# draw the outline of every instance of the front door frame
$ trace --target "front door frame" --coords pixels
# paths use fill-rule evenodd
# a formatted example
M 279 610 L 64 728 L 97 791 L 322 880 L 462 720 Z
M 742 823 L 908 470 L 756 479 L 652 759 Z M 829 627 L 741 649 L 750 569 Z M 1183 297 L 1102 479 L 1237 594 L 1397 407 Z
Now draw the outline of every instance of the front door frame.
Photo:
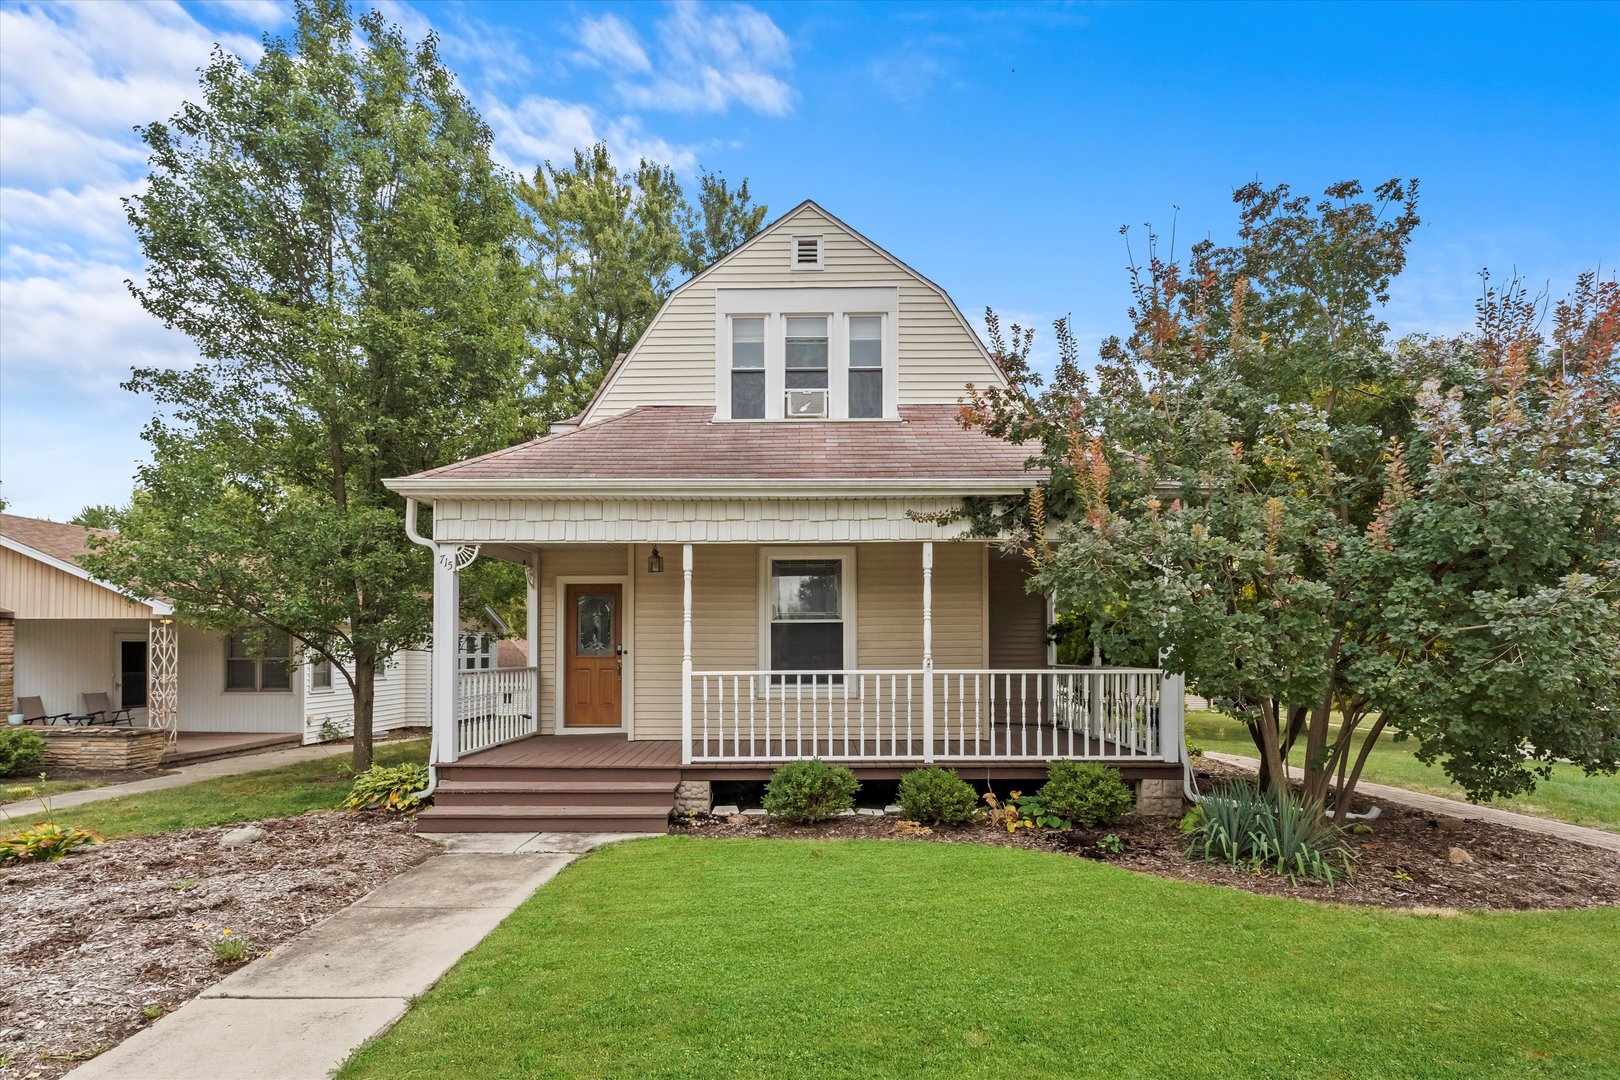
M 630 575 L 590 574 L 586 575 L 558 575 L 554 582 L 553 620 L 555 647 L 553 671 L 554 693 L 553 733 L 559 735 L 582 735 L 624 733 L 634 739 L 632 702 L 634 687 L 634 581 Z M 567 632 L 567 590 L 570 585 L 593 585 L 597 584 L 618 585 L 621 590 L 621 610 L 620 615 L 623 670 L 620 689 L 621 722 L 618 727 L 599 726 L 567 728 L 565 700 Z
M 109 700 L 115 709 L 124 707 L 122 648 L 123 642 L 138 642 L 146 646 L 146 672 L 147 684 L 145 696 L 146 702 L 139 706 L 129 706 L 149 714 L 151 691 L 151 678 L 152 658 L 149 632 L 139 631 L 118 630 L 113 632 L 112 653 L 112 679 Z

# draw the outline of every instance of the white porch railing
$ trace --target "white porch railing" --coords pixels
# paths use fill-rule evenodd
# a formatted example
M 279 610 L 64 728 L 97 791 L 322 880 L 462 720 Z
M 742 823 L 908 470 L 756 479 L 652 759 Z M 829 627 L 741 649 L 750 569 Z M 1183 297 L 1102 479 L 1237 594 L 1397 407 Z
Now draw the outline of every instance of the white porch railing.
M 688 751 L 692 762 L 772 762 L 815 756 L 834 761 L 1037 761 L 1061 758 L 1107 761 L 1180 761 L 1183 747 L 1181 679 L 1154 669 L 1043 668 L 1039 669 L 936 669 L 930 676 L 921 669 L 815 671 L 811 672 L 727 671 L 694 672 L 691 677 L 692 721 Z
M 464 754 L 535 734 L 537 730 L 537 712 L 530 701 L 535 669 L 531 667 L 458 671 L 456 748 L 458 754 Z

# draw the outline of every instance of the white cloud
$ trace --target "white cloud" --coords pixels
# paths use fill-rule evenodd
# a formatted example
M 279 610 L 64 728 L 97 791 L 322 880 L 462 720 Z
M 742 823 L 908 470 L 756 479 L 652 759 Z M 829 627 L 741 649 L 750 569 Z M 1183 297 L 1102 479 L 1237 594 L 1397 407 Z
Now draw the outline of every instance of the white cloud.
M 620 79 L 616 88 L 627 103 L 640 109 L 681 112 L 720 112 L 734 104 L 771 116 L 782 116 L 791 110 L 796 93 L 778 73 L 792 66 L 789 40 L 769 16 L 747 5 L 712 8 L 693 0 L 683 0 L 672 5 L 671 13 L 657 24 L 654 55 L 645 69 L 651 77 L 643 80 Z
M 634 29 L 612 13 L 596 18 L 587 18 L 581 26 L 579 35 L 584 51 L 580 56 L 581 60 L 594 66 L 627 69 L 634 72 L 646 72 L 651 70 L 651 62 Z
M 8 245 L 59 246 L 71 251 L 82 251 L 87 246 L 133 252 L 134 238 L 128 227 L 121 199 L 139 189 L 135 183 L 115 183 L 107 186 L 86 186 L 75 190 L 59 187 L 42 190 L 8 186 L 0 189 L 0 233 Z
M 641 158 L 668 165 L 686 173 L 697 165 L 695 150 L 643 132 L 639 121 L 631 116 L 604 119 L 590 106 L 531 95 L 510 107 L 498 102 L 489 105 L 484 116 L 493 130 L 498 153 L 510 167 L 527 174 L 540 162 L 549 160 L 560 165 L 572 162 L 574 150 L 587 148 L 598 142 L 606 143 L 613 158 L 625 166 Z
M 206 7 L 228 16 L 234 21 L 246 26 L 268 31 L 291 19 L 292 5 L 271 0 L 204 0 Z

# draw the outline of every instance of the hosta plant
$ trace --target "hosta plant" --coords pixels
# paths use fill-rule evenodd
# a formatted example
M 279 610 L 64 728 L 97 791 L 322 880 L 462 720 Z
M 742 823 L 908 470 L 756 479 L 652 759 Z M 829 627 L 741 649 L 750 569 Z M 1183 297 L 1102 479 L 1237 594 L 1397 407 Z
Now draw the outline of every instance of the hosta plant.
M 40 822 L 0 839 L 0 861 L 55 861 L 65 858 L 72 849 L 85 845 L 99 844 L 103 842 L 99 835 L 79 827 L 59 825 L 53 822 Z
M 351 790 L 341 805 L 344 810 L 359 810 L 377 807 L 388 811 L 411 814 L 425 806 L 427 802 L 416 794 L 427 788 L 429 780 L 427 767 L 419 764 L 408 763 L 393 767 L 374 766 L 355 775 Z

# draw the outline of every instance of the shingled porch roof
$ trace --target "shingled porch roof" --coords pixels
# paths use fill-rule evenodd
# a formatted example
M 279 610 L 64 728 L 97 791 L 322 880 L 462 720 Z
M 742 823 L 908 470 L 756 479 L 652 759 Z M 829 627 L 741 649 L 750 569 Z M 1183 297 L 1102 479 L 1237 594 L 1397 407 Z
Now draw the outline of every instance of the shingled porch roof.
M 715 421 L 712 408 L 697 406 L 641 406 L 604 421 L 407 477 L 401 487 L 421 487 L 423 482 L 480 483 L 510 483 L 656 482 L 663 486 L 678 482 L 817 481 L 948 486 L 953 481 L 988 482 L 1014 492 L 1030 486 L 1043 475 L 1024 468 L 1033 451 L 960 426 L 955 405 L 900 406 L 900 421 L 806 422 Z

